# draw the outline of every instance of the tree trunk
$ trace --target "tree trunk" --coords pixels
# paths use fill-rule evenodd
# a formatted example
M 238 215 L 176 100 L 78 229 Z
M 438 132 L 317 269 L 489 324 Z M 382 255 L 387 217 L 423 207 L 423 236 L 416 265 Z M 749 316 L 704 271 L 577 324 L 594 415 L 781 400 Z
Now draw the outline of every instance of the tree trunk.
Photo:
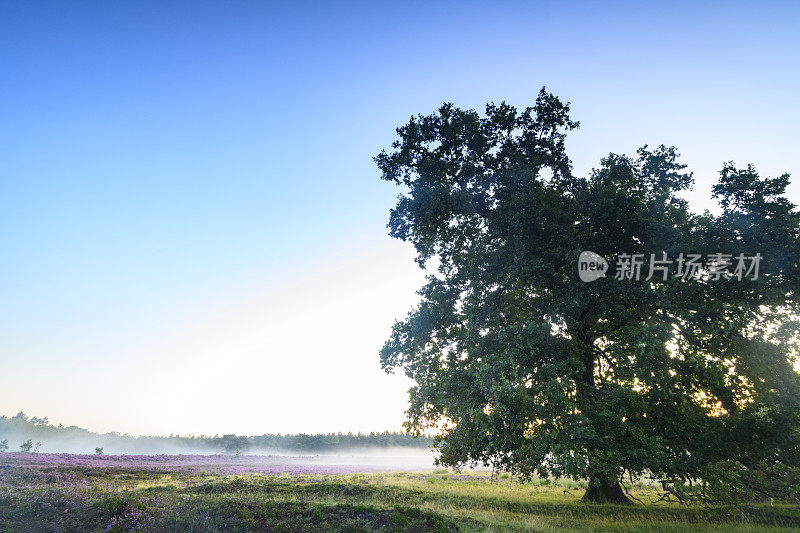
M 583 502 L 622 504 L 629 505 L 633 503 L 624 492 L 618 480 L 591 476 L 587 489 L 582 498 Z
M 586 502 L 624 504 L 632 504 L 631 500 L 625 494 L 619 482 L 615 477 L 607 475 L 607 472 L 613 472 L 618 470 L 602 464 L 601 459 L 593 450 L 588 450 L 589 460 L 589 483 L 582 500 Z M 595 405 L 599 396 L 599 392 L 595 386 L 595 349 L 594 340 L 589 332 L 589 312 L 583 311 L 579 318 L 580 325 L 576 337 L 582 349 L 583 372 L 577 379 L 576 385 L 578 398 L 581 410 Z

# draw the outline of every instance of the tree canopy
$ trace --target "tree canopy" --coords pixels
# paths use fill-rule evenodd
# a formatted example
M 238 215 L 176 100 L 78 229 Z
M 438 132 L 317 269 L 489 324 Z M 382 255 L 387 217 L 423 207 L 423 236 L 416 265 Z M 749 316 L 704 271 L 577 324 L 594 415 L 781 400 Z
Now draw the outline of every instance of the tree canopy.
M 796 465 L 800 460 L 800 376 L 797 371 L 800 276 L 800 213 L 784 194 L 790 177 L 762 178 L 754 168 L 725 164 L 712 191 L 720 206 L 719 214 L 692 212 L 681 194 L 693 186 L 693 179 L 673 147 L 641 148 L 634 157 L 610 154 L 586 177 L 575 177 L 564 145 L 567 134 L 579 125 L 569 117 L 569 105 L 542 89 L 534 105 L 521 111 L 505 103 L 487 105 L 484 115 L 445 103 L 435 114 L 415 116 L 397 130 L 398 139 L 375 159 L 384 179 L 399 185 L 400 196 L 390 215 L 390 235 L 414 244 L 419 264 L 432 267 L 417 307 L 395 326 L 380 355 L 386 371 L 400 369 L 413 379 L 407 425 L 411 431 L 437 430 L 442 464 L 454 466 L 489 464 L 523 475 L 557 475 L 590 480 L 585 498 L 594 501 L 627 501 L 619 483 L 623 475 L 647 474 L 660 479 L 702 479 L 710 465 L 732 460 L 747 468 L 762 463 Z M 590 283 L 579 280 L 578 257 L 588 250 L 609 261 L 642 254 L 644 275 L 653 259 L 672 258 L 672 268 L 633 279 L 609 273 Z M 737 258 L 750 257 L 749 272 L 735 272 Z M 700 268 L 686 274 L 689 257 L 703 257 Z

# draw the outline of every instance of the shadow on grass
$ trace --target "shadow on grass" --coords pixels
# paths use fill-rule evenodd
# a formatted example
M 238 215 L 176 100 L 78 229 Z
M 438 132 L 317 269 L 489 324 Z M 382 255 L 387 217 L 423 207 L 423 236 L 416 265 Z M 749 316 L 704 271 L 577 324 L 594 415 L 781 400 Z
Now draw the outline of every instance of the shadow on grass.
M 411 508 L 398 507 L 391 509 L 376 508 L 371 506 L 347 504 L 321 505 L 310 503 L 279 501 L 248 502 L 233 500 L 224 501 L 212 498 L 202 498 L 184 504 L 180 511 L 158 525 L 159 529 L 178 531 L 210 530 L 215 531 L 261 531 L 290 532 L 315 531 L 356 532 L 428 532 L 443 533 L 460 531 L 453 521 L 434 513 Z
M 239 478 L 214 481 L 183 489 L 184 493 L 197 495 L 254 494 L 270 495 L 273 499 L 286 495 L 312 501 L 316 498 L 330 500 L 341 500 L 347 504 L 368 500 L 372 504 L 391 506 L 400 503 L 404 506 L 416 507 L 426 503 L 463 509 L 489 511 L 500 510 L 513 513 L 587 521 L 596 520 L 626 522 L 670 522 L 723 524 L 732 523 L 800 528 L 800 509 L 794 506 L 741 506 L 693 507 L 653 504 L 632 506 L 584 503 L 578 500 L 566 500 L 562 502 L 536 501 L 536 496 L 520 499 L 476 493 L 467 494 L 440 487 L 435 491 L 381 484 L 328 480 L 311 482 L 274 478 Z

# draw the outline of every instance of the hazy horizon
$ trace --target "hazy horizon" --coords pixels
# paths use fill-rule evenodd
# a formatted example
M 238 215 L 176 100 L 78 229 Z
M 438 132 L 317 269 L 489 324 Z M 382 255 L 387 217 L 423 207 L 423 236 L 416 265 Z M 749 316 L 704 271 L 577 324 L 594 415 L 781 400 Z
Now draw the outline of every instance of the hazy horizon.
M 25 415 L 28 420 L 38 419 L 46 421 L 47 425 L 56 428 L 76 428 L 100 435 L 108 435 L 112 434 L 137 438 L 209 438 L 222 436 L 226 434 L 222 432 L 216 432 L 203 434 L 199 433 L 178 433 L 174 432 L 164 433 L 129 433 L 116 430 L 100 431 L 95 428 L 82 426 L 55 420 L 22 410 L 14 413 L 0 411 L 0 418 L 10 419 L 20 414 Z M 362 435 L 388 433 L 401 434 L 408 434 L 403 428 L 392 430 L 365 431 L 337 430 L 326 432 L 272 432 L 266 431 L 244 434 L 228 433 L 228 434 L 251 437 L 265 435 L 348 435 Z M 432 436 L 426 433 L 422 434 L 426 436 Z M 0 441 L 4 436 L 0 434 Z

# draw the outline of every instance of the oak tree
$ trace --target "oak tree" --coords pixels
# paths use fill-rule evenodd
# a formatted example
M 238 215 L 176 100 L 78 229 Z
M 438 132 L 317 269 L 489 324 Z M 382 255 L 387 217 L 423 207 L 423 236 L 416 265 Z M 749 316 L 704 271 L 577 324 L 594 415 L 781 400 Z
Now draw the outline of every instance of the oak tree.
M 436 431 L 442 465 L 488 464 L 528 477 L 536 474 L 588 479 L 586 501 L 629 502 L 620 484 L 623 476 L 647 474 L 660 479 L 699 479 L 709 465 L 732 460 L 746 467 L 761 463 L 797 465 L 800 440 L 800 377 L 794 367 L 798 354 L 798 297 L 800 289 L 800 215 L 785 193 L 789 177 L 762 178 L 753 167 L 724 166 L 712 193 L 720 205 L 719 213 L 693 213 L 681 195 L 694 184 L 673 147 L 641 148 L 634 157 L 610 154 L 586 177 L 575 176 L 564 146 L 567 133 L 579 125 L 569 117 L 569 105 L 543 89 L 532 107 L 520 111 L 508 104 L 488 105 L 483 115 L 445 103 L 435 114 L 414 117 L 397 130 L 398 140 L 375 158 L 383 178 L 400 186 L 400 197 L 389 218 L 390 235 L 414 244 L 418 262 L 431 268 L 418 306 L 394 328 L 380 355 L 385 370 L 401 369 L 413 380 L 407 426 L 411 431 Z M 640 280 L 616 275 L 612 269 L 591 284 L 578 279 L 578 259 L 582 251 L 592 251 L 611 263 L 622 254 L 645 258 Z M 753 273 L 735 272 L 736 258 L 760 256 L 759 273 Z M 691 273 L 680 271 L 690 256 L 717 257 Z M 670 270 L 647 271 L 652 258 L 675 260 Z

